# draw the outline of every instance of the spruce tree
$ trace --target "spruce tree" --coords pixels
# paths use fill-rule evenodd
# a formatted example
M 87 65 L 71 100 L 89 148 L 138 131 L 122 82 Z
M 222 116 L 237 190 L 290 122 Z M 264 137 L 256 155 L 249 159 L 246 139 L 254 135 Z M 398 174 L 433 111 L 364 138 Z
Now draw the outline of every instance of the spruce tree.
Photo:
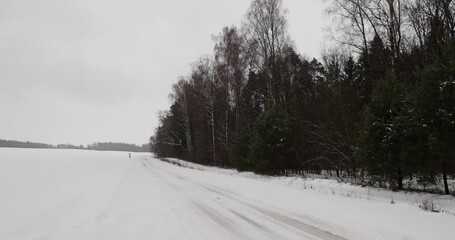
M 389 180 L 397 189 L 403 189 L 403 181 L 404 175 L 407 169 L 407 151 L 403 148 L 406 144 L 405 139 L 405 134 L 408 127 L 407 122 L 404 118 L 404 90 L 403 85 L 399 83 L 394 73 L 389 71 L 384 79 L 379 82 L 373 93 L 371 104 L 366 108 L 360 142 L 357 156 L 364 165 L 371 176 L 377 180 Z
M 435 58 L 435 62 L 418 72 L 418 78 L 413 96 L 413 105 L 419 126 L 425 130 L 429 155 L 426 169 L 434 169 L 436 164 L 442 174 L 444 185 L 444 192 L 449 195 L 449 190 L 447 180 L 447 175 L 454 172 L 455 158 L 455 60 L 455 49 L 453 43 L 448 43 L 443 48 L 442 54 Z
M 257 119 L 254 129 L 254 134 L 251 139 L 249 159 L 254 166 L 256 172 L 275 175 L 283 174 L 286 169 L 291 169 L 296 167 L 296 127 L 295 120 L 281 107 L 272 105 L 267 107 L 266 111 Z

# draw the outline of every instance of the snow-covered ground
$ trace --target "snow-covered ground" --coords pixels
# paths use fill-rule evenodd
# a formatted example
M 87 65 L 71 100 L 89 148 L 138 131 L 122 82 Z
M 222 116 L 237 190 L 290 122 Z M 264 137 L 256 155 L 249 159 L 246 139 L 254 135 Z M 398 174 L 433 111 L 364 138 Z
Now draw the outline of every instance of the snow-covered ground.
M 135 153 L 130 160 L 127 152 L 102 152 L 77 150 L 12 149 L 0 148 L 0 239 L 200 239 L 454 239 L 455 219 L 454 212 L 455 200 L 451 197 L 416 194 L 393 193 L 394 204 L 390 204 L 392 193 L 384 190 L 363 188 L 328 180 L 288 178 L 267 178 L 248 173 L 239 173 L 235 171 L 205 167 L 178 161 L 188 167 L 182 167 L 158 160 L 146 153 Z M 441 213 L 426 212 L 417 207 L 424 198 L 431 198 L 445 212 Z
M 387 203 L 400 204 L 407 205 L 411 207 L 421 207 L 423 202 L 432 203 L 434 211 L 443 212 L 448 214 L 455 215 L 455 199 L 453 196 L 415 192 L 396 192 L 380 188 L 365 186 L 354 185 L 344 182 L 337 181 L 336 179 L 328 179 L 323 176 L 314 175 L 304 178 L 300 176 L 290 177 L 273 177 L 260 175 L 250 172 L 239 172 L 234 169 L 224 169 L 197 164 L 177 159 L 170 158 L 163 160 L 183 167 L 205 171 L 210 171 L 228 175 L 235 175 L 247 178 L 255 179 L 281 185 L 288 186 L 304 190 L 313 190 L 319 193 L 344 196 L 350 198 L 355 198 Z M 450 180 L 449 188 L 454 191 L 455 184 Z

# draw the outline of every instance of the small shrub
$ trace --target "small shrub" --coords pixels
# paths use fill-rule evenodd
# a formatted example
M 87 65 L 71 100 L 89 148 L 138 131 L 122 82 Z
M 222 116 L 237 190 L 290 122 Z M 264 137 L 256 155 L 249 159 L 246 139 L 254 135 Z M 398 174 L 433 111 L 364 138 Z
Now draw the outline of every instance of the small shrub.
M 421 204 L 418 206 L 425 211 L 430 212 L 440 212 L 437 208 L 436 210 L 433 200 L 434 199 L 428 198 L 427 199 L 423 199 Z

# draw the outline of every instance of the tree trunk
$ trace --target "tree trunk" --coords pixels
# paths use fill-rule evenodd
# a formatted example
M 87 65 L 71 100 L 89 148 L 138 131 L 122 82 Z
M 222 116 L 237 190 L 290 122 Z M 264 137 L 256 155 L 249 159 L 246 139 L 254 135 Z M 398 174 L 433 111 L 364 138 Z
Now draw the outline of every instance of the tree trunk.
M 354 159 L 352 159 L 352 175 L 355 179 L 357 176 L 357 171 L 356 164 Z
M 229 95 L 228 91 L 230 90 L 227 90 L 226 99 L 225 119 L 225 164 L 227 165 L 229 161 L 228 156 L 229 158 Z M 229 84 L 228 85 L 229 87 Z
M 443 180 L 444 184 L 445 194 L 450 194 L 450 193 L 447 180 L 447 166 L 446 161 L 443 161 L 442 166 Z
M 398 167 L 397 172 L 397 182 L 398 190 L 402 190 L 403 188 L 403 179 L 401 167 Z
M 211 116 L 211 129 L 212 145 L 212 149 L 213 163 L 215 166 L 219 166 L 218 165 L 216 161 L 216 150 L 215 133 L 215 126 L 214 111 L 212 107 Z
M 183 99 L 184 101 L 182 106 L 183 110 L 184 118 L 184 129 L 186 140 L 186 144 L 187 146 L 188 156 L 187 156 L 190 160 L 192 157 L 192 140 L 190 126 L 189 119 L 188 104 L 187 100 L 186 91 L 187 90 L 183 89 Z

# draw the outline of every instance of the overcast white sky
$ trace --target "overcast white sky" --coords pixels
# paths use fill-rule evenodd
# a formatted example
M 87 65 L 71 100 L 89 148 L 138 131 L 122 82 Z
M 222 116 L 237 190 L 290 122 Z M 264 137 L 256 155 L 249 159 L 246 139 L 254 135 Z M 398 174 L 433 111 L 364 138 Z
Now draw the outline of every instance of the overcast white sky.
M 239 25 L 250 4 L 249 0 L 96 0 L 0 0 L 0 139 L 27 140 L 54 144 L 61 143 L 84 144 L 101 141 L 129 142 L 139 144 L 146 143 L 157 125 L 157 111 L 169 108 L 168 96 L 172 85 L 180 75 L 187 75 L 190 69 L 189 64 L 202 55 L 211 53 L 213 48 L 212 35 L 217 34 L 227 25 Z M 318 57 L 324 45 L 324 28 L 329 22 L 323 13 L 324 7 L 321 0 L 284 0 L 284 5 L 288 9 L 289 31 L 300 54 Z

